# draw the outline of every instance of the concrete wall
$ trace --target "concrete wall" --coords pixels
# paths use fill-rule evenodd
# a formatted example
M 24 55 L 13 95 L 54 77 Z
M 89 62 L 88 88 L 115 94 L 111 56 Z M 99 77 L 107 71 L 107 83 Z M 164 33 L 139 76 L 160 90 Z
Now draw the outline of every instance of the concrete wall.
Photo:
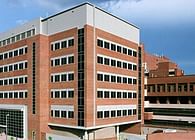
M 148 135 L 148 136 L 147 140 L 158 140 L 156 139 L 161 140 L 169 140 L 167 139 L 172 140 L 194 140 L 195 136 L 195 133 L 193 132 L 188 132 L 184 133 L 160 133 L 152 134 Z

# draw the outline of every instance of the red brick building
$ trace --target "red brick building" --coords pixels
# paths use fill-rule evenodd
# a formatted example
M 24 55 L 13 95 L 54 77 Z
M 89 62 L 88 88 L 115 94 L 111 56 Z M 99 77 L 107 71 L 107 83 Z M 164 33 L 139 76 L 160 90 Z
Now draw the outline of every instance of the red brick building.
M 52 140 L 55 139 L 102 139 L 111 138 L 116 139 L 120 132 L 125 132 L 140 133 L 140 125 L 143 121 L 143 71 L 142 67 L 143 57 L 143 47 L 140 43 L 139 38 L 139 28 L 94 6 L 89 3 L 85 3 L 44 19 L 41 18 L 25 24 L 10 31 L 0 34 L 0 126 L 1 130 L 8 128 L 7 132 L 10 137 L 14 137 L 31 140 L 44 139 Z
M 151 54 L 145 54 L 145 62 L 147 79 L 145 82 L 145 126 L 150 126 L 170 128 L 179 129 L 187 129 L 187 130 L 195 128 L 195 121 L 194 117 L 195 111 L 195 75 L 184 75 L 184 72 L 173 62 L 166 57 L 150 55 Z

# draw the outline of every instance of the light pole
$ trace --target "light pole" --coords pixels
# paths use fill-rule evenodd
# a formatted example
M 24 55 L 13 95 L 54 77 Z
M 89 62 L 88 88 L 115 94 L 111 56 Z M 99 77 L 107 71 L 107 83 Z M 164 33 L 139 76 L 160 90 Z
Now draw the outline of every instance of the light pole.
M 6 114 L 6 140 L 7 140 L 8 132 L 8 126 L 7 122 L 9 115 L 10 114 Z

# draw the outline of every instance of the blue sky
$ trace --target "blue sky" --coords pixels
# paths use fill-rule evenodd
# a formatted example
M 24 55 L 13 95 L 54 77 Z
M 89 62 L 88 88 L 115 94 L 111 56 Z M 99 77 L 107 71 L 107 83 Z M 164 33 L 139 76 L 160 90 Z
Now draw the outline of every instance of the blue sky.
M 180 67 L 184 70 L 186 74 L 195 74 L 195 10 L 194 6 L 195 4 L 195 0 L 87 0 L 92 3 L 93 3 L 115 15 L 116 15 L 138 26 L 141 30 L 141 40 L 145 45 L 146 51 L 155 54 L 163 55 L 167 56 L 172 60 L 179 64 Z M 1 0 L 0 7 L 0 32 L 3 32 L 33 19 L 40 17 L 46 17 L 78 4 L 86 2 L 82 0 Z

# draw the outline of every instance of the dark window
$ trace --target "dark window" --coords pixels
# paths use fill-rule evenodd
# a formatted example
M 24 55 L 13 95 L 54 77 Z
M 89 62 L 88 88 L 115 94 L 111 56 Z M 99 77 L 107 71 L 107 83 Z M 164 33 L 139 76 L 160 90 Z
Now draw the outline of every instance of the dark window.
M 74 63 L 74 56 L 70 56 L 69 58 L 68 56 L 68 62 L 69 64 Z
M 111 98 L 116 98 L 116 92 L 115 91 L 111 91 Z
M 117 61 L 117 67 L 121 68 L 121 62 L 119 61 Z
M 13 83 L 13 79 L 9 79 L 9 85 L 12 85 Z
M 18 78 L 14 78 L 14 84 L 18 84 Z
M 0 73 L 4 72 L 3 71 L 3 67 L 0 68 Z
M 128 64 L 128 69 L 131 70 L 132 70 L 132 64 Z
M 51 91 L 51 98 L 54 98 L 54 91 Z
M 132 56 L 132 50 L 128 49 L 128 55 L 131 56 Z
M 123 77 L 123 83 L 127 83 L 127 78 L 125 77 Z
M 74 118 L 74 112 L 72 111 L 68 111 L 68 118 Z
M 123 54 L 127 54 L 127 48 L 123 48 Z
M 9 65 L 9 71 L 12 71 L 13 70 L 13 66 L 11 65 Z
M 105 81 L 109 82 L 110 76 L 105 74 L 104 77 L 104 81 Z
M 14 92 L 14 98 L 18 98 L 18 92 Z
M 8 57 L 8 53 L 5 53 L 4 55 L 4 59 L 7 59 Z
M 127 63 L 125 62 L 123 62 L 123 68 L 126 69 L 127 69 Z
M 137 80 L 135 79 L 133 79 L 133 84 L 137 84 Z
M 69 46 L 74 46 L 74 39 L 70 39 L 69 41 L 68 39 L 68 46 L 71 47 Z
M 20 49 L 19 50 L 19 55 L 23 55 L 23 48 L 22 48 Z
M 132 110 L 128 110 L 128 115 L 132 115 Z
M 24 92 L 19 92 L 19 98 L 24 98 L 23 93 Z
M 60 111 L 59 110 L 55 110 L 55 117 L 60 117 Z
M 7 72 L 8 70 L 8 66 L 4 66 L 4 72 Z
M 0 85 L 3 85 L 3 80 L 0 80 Z
M 28 82 L 28 78 L 26 76 L 24 79 L 24 83 L 27 83 Z
M 13 51 L 9 52 L 9 58 L 13 57 L 13 52 L 11 52 Z
M 133 93 L 133 98 L 136 98 L 137 96 L 137 94 L 135 93 Z
M 60 59 L 55 59 L 55 66 L 61 65 L 60 64 Z
M 97 97 L 99 98 L 103 98 L 103 91 L 97 91 Z
M 104 98 L 109 98 L 109 91 L 104 91 Z
M 15 50 L 14 52 L 14 56 L 18 56 L 18 50 Z
M 117 76 L 117 83 L 121 83 L 121 77 L 119 76 Z
M 11 92 L 9 92 L 9 98 L 13 98 L 13 93 Z
M 111 66 L 114 66 L 115 68 L 116 64 L 116 60 L 112 60 L 111 58 Z
M 117 110 L 117 115 L 118 117 L 121 116 L 121 110 Z
M 8 98 L 8 93 L 4 93 L 4 98 Z
M 24 83 L 23 78 L 24 77 L 20 77 L 19 80 L 19 84 L 23 84 Z
M 66 98 L 66 91 L 61 91 L 61 98 Z
M 133 56 L 136 57 L 137 57 L 137 52 L 135 51 L 133 51 Z
M 105 41 L 104 44 L 104 48 L 109 49 L 110 48 L 110 44 L 109 43 Z
M 23 69 L 23 63 L 19 63 L 19 68 L 20 70 Z
M 98 56 L 97 59 L 97 60 L 99 64 L 103 64 L 103 57 Z
M 21 34 L 21 38 L 24 39 L 25 37 L 25 32 Z
M 128 92 L 128 98 L 132 98 L 132 93 L 130 92 Z
M 104 63 L 105 65 L 109 65 L 109 59 L 108 58 L 104 58 Z
M 4 81 L 4 85 L 8 85 L 8 80 L 6 78 Z
M 117 98 L 121 98 L 121 92 L 118 91 L 117 94 Z
M 68 91 L 68 98 L 73 98 L 74 96 L 74 91 L 72 90 L 70 91 Z
M 104 111 L 104 117 L 107 118 L 109 117 L 109 111 Z
M 67 46 L 67 41 L 62 41 L 61 44 L 61 48 L 66 48 Z
M 14 70 L 18 70 L 18 64 L 14 64 Z
M 123 98 L 127 98 L 127 92 L 123 92 Z
M 111 75 L 111 82 L 116 82 L 116 76 Z
M 127 110 L 123 110 L 123 116 L 127 116 Z
M 137 70 L 137 66 L 135 65 L 133 65 L 133 70 L 137 71 L 135 70 Z
M 62 118 L 66 118 L 66 111 L 61 111 L 61 116 Z
M 133 109 L 133 115 L 136 115 L 136 109 Z
M 55 50 L 61 49 L 60 48 L 60 43 L 58 42 L 59 43 L 55 43 Z
M 121 46 L 117 46 L 117 52 L 121 53 Z
M 103 74 L 98 74 L 97 77 L 98 81 L 103 81 Z
M 29 48 L 25 47 L 25 55 L 28 51 L 28 49 Z
M 60 98 L 60 92 L 59 91 L 55 91 L 55 96 L 54 97 L 56 98 Z
M 111 44 L 111 49 L 112 51 L 116 51 L 116 45 L 115 44 Z
M 116 112 L 117 111 L 113 110 L 111 112 L 111 117 L 116 117 Z
M 61 58 L 61 64 L 63 65 L 67 64 L 67 60 L 65 56 L 64 58 Z
M 75 74 L 71 73 L 69 74 L 68 75 L 68 81 L 73 81 L 74 79 L 74 75 Z
M 3 54 L 0 55 L 0 60 L 3 60 Z
M 54 48 L 54 45 L 52 43 L 51 45 L 51 49 L 53 52 Z
M 67 75 L 66 74 L 62 74 L 61 76 L 61 80 L 62 82 L 66 81 Z
M 128 84 L 132 84 L 132 78 L 128 78 Z
M 25 62 L 25 68 L 29 67 L 28 66 L 28 62 Z
M 55 82 L 59 82 L 60 80 L 60 75 L 55 75 Z
M 103 118 L 103 111 L 98 111 L 97 114 L 97 118 Z
M 99 39 L 97 40 L 97 44 L 99 47 L 103 47 L 103 41 Z

